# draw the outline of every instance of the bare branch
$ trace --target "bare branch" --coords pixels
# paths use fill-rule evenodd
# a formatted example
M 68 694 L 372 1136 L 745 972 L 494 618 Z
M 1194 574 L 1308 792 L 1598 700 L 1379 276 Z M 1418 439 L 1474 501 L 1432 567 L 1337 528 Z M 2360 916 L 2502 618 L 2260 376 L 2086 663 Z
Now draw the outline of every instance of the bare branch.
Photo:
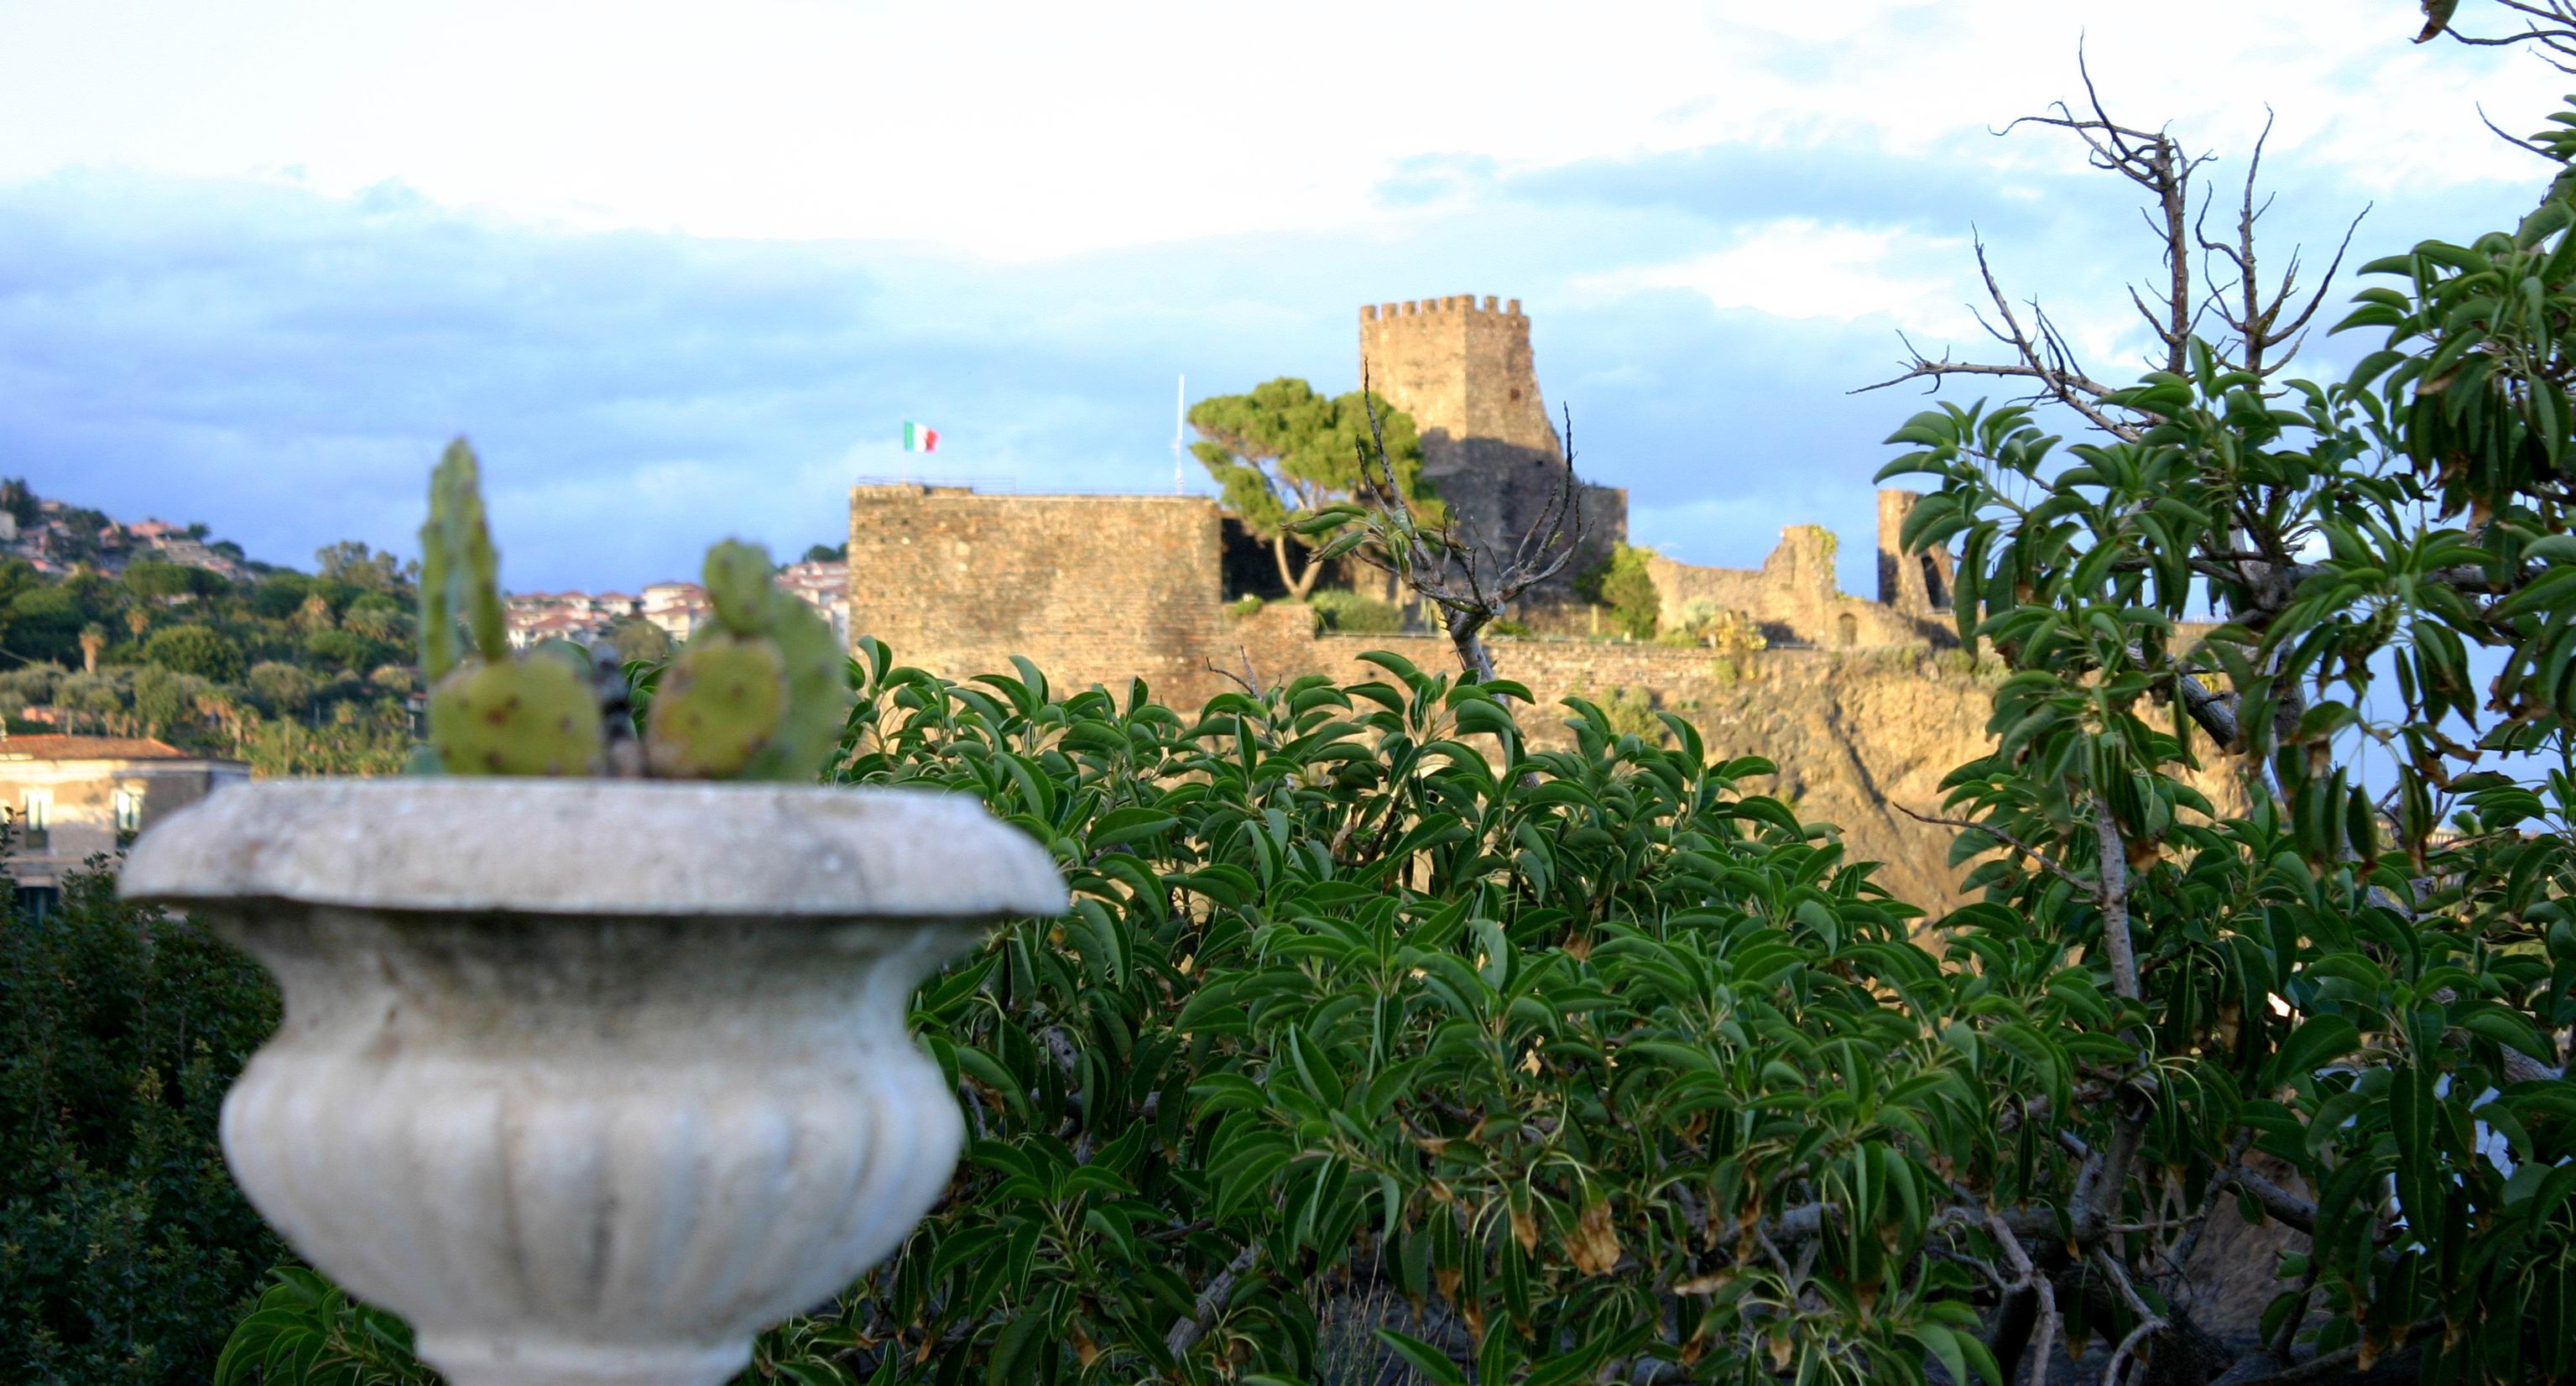
M 2194 307 L 2189 253 L 2190 179 L 2209 157 L 2187 155 L 2165 129 L 2149 130 L 2120 123 L 2109 114 L 2079 44 L 2078 65 L 2089 115 L 2059 101 L 2046 113 L 2018 118 L 1994 133 L 2002 136 L 2027 123 L 2071 132 L 2086 144 L 2089 166 L 2124 177 L 2150 194 L 2150 207 L 2141 211 L 2161 245 L 2166 277 L 2153 296 L 2133 287 L 2131 300 L 2163 348 L 2161 368 L 2179 374 L 2188 366 L 2188 345 L 2205 309 Z M 2019 359 L 2017 364 L 1960 363 L 1945 357 L 1934 362 L 1906 343 L 1910 358 L 1902 374 L 1864 390 L 1919 378 L 1936 385 L 1947 375 L 1992 375 L 2032 379 L 2042 387 L 2037 396 L 2065 404 L 2098 430 L 2130 442 L 2140 436 L 2140 426 L 2109 414 L 2104 401 L 2113 391 L 2084 376 L 2063 336 L 2032 301 L 2035 331 L 2025 330 L 1997 284 L 1981 240 L 1975 250 L 1987 290 L 2001 317 L 2003 326 L 1978 321 Z
M 1226 1304 L 1240 1278 L 1250 1273 L 1262 1254 L 1262 1244 L 1256 1241 L 1244 1247 L 1227 1267 L 1204 1288 L 1195 1301 L 1193 1315 L 1174 1324 L 1166 1338 L 1166 1350 L 1175 1358 L 1182 1356 L 1202 1339 Z
M 1994 275 L 1981 238 L 1975 244 L 1975 253 L 1983 282 L 2004 326 L 1996 327 L 1979 314 L 1977 319 L 1997 341 L 2012 349 L 2021 359 L 2014 365 L 1954 363 L 1945 356 L 1941 362 L 1928 361 L 1918 350 L 1904 372 L 1890 379 L 1852 391 L 1859 394 L 1914 379 L 1937 380 L 1946 375 L 1981 375 L 2030 379 L 2040 384 L 2042 396 L 2067 405 L 2101 431 L 2132 441 L 2141 433 L 2135 425 L 2110 417 L 2103 402 L 2113 389 L 2081 374 L 2061 336 L 2040 316 L 2041 334 L 2035 338 L 2024 329 Z M 2031 306 L 2035 315 L 2039 313 L 2035 300 Z
M 2525 27 L 2521 32 L 2492 37 L 2471 36 L 2440 22 L 2429 23 L 2415 41 L 2423 43 L 2442 33 L 2465 45 L 2499 47 L 2530 43 L 2545 51 L 2536 54 L 2562 72 L 2576 73 L 2576 5 L 2564 0 L 2494 0 L 2498 5 L 2525 17 Z
M 1500 560 L 1444 525 L 1434 528 L 1421 525 L 1396 484 L 1385 446 L 1381 421 L 1369 394 L 1364 361 L 1362 395 L 1370 426 L 1370 439 L 1357 443 L 1361 496 L 1373 512 L 1365 524 L 1374 543 L 1357 550 L 1362 560 L 1390 574 L 1438 610 L 1463 669 L 1489 682 L 1496 674 L 1480 632 L 1530 589 L 1560 574 L 1579 550 L 1587 533 L 1570 410 L 1565 411 L 1561 474 L 1535 520 L 1519 538 L 1507 559 Z
M 2138 1292 L 2118 1258 L 2097 1245 L 2090 1254 L 2090 1261 L 2113 1285 L 2139 1321 L 2115 1348 L 2104 1376 L 2104 1386 L 2120 1386 L 2124 1366 L 2132 1354 L 2145 1344 L 2151 1335 L 2168 1327 L 2167 1321 L 2153 1310 Z M 2147 1365 L 2146 1356 L 2139 1357 L 2139 1376 L 2143 1380 Z
M 1898 811 L 1921 823 L 1980 833 L 2029 858 L 2048 871 L 2089 894 L 2095 890 L 2093 883 L 2076 876 L 2046 854 L 2030 846 L 2011 834 L 1990 825 L 1967 820 L 1921 814 L 1901 804 L 1894 804 Z
M 2238 1164 L 2221 1173 L 2221 1179 L 2252 1194 L 2268 1215 L 2303 1234 L 2313 1234 L 2316 1215 L 2315 1205 L 2290 1193 L 2268 1179 Z
M 2525 137 L 2513 135 L 2500 127 L 2485 112 L 2481 102 L 2475 107 L 2483 124 L 2499 138 L 2510 144 L 2556 163 L 2556 157 L 2549 150 Z
M 2049 1369 L 2059 1325 L 2059 1313 L 2052 1284 L 2045 1275 L 2035 1278 L 2034 1288 L 2040 1305 L 2039 1326 L 2034 1336 L 2028 1378 L 2029 1386 L 2047 1386 Z
M 1263 696 L 1247 647 L 1239 645 L 1238 650 L 1243 662 L 1243 673 L 1239 675 L 1216 666 L 1212 659 L 1202 661 L 1205 671 L 1222 677 L 1238 685 L 1250 696 L 1257 700 Z
M 2125 842 L 2107 800 L 2096 798 L 2095 809 L 2099 878 L 2096 887 L 2107 953 L 2115 991 L 2126 1000 L 2141 1000 L 2142 994 L 2130 928 L 2128 875 Z

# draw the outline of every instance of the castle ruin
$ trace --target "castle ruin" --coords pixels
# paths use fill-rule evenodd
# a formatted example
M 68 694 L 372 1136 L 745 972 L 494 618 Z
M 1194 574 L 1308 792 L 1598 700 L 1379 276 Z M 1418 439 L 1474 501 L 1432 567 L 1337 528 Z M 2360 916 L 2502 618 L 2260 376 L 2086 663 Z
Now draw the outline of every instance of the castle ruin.
M 859 486 L 850 494 L 850 629 L 882 638 L 908 661 L 954 677 L 1005 667 L 1021 653 L 1075 685 L 1146 677 L 1169 697 L 1189 702 L 1223 686 L 1210 662 L 1235 667 L 1249 642 L 1227 605 L 1226 520 L 1211 497 L 982 494 L 967 487 L 909 483 Z M 1373 389 L 1413 417 L 1424 443 L 1425 467 L 1463 537 L 1508 552 L 1564 482 L 1565 458 L 1537 382 L 1529 322 L 1518 301 L 1465 295 L 1364 306 L 1359 315 L 1361 364 Z M 1879 492 L 1876 600 L 1841 593 L 1836 577 L 1836 537 L 1816 525 L 1790 525 L 1761 569 L 1724 569 L 1650 557 L 1649 568 L 1669 628 L 1695 603 L 1710 603 L 1747 616 L 1777 649 L 1844 649 L 1956 643 L 1946 618 L 1953 569 L 1948 553 L 1901 554 L 1897 537 L 1918 496 L 1895 490 Z M 1573 603 L 1573 577 L 1606 561 L 1626 532 L 1627 493 L 1618 487 L 1584 483 L 1585 546 L 1551 589 L 1532 594 L 1532 614 Z M 1280 618 L 1288 646 L 1270 650 L 1284 671 L 1334 663 L 1297 643 L 1298 617 Z
M 1989 749 L 1985 675 L 1958 650 L 1948 608 L 1954 570 L 1947 553 L 1903 554 L 1897 541 L 1915 494 L 1879 492 L 1876 594 L 1868 598 L 1839 591 L 1835 536 L 1816 525 L 1791 525 L 1758 570 L 1648 561 L 1667 627 L 1696 601 L 1742 613 L 1763 631 L 1771 648 L 1747 658 L 1716 658 L 1704 647 L 1572 638 L 1494 637 L 1494 658 L 1504 675 L 1530 686 L 1540 707 L 1523 722 L 1542 742 L 1559 734 L 1557 700 L 1571 693 L 1677 713 L 1699 725 L 1714 755 L 1763 754 L 1780 767 L 1773 789 L 1840 828 L 1853 855 L 1886 863 L 1878 878 L 1902 898 L 1938 903 L 1955 892 L 1946 834 L 1926 831 L 1895 808 L 1937 806 L 1943 774 Z M 1359 654 L 1391 649 L 1429 670 L 1455 667 L 1441 634 L 1347 635 L 1320 632 L 1302 604 L 1230 605 L 1226 520 L 1211 497 L 982 494 L 969 487 L 907 483 L 854 487 L 849 517 L 850 631 L 883 639 L 901 662 L 957 679 L 1009 669 L 1011 655 L 1029 657 L 1063 690 L 1144 679 L 1163 701 L 1192 707 L 1247 675 L 1268 686 L 1311 672 L 1350 682 L 1379 676 Z M 1413 416 L 1425 442 L 1425 468 L 1461 530 L 1481 544 L 1513 544 L 1562 478 L 1563 452 L 1538 390 L 1528 321 L 1517 303 L 1456 297 L 1364 307 L 1360 344 L 1371 387 Z M 1593 535 L 1566 575 L 1600 563 L 1626 535 L 1626 492 L 1594 484 L 1584 496 Z M 1566 630 L 1577 605 L 1566 581 L 1524 611 L 1540 629 Z
M 1423 443 L 1423 475 L 1447 506 L 1456 533 L 1487 552 L 1507 554 L 1537 523 L 1565 481 L 1566 458 L 1538 386 L 1528 320 L 1516 298 L 1498 308 L 1495 296 L 1458 296 L 1363 306 L 1359 321 L 1361 369 L 1369 387 L 1412 418 Z M 1560 574 L 1534 594 L 1541 602 L 1572 600 L 1574 576 L 1600 564 L 1627 535 L 1627 496 L 1621 488 L 1585 484 L 1580 507 L 1587 528 L 1582 548 Z

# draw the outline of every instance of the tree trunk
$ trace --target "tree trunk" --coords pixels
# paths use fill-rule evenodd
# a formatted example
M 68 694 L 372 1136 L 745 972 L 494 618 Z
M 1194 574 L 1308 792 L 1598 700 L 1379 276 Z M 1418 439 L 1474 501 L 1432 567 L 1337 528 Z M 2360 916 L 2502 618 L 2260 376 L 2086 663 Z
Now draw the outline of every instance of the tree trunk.
M 1303 573 L 1292 575 L 1289 554 L 1291 542 L 1283 529 L 1273 537 L 1274 554 L 1280 576 L 1290 600 L 1303 601 L 1308 597 L 1320 573 L 1320 564 L 1309 560 Z
M 1481 638 L 1481 630 L 1488 620 L 1480 613 L 1453 611 L 1448 614 L 1444 623 L 1463 670 L 1477 675 L 1480 682 L 1492 682 L 1495 678 L 1494 668 L 1489 654 Z

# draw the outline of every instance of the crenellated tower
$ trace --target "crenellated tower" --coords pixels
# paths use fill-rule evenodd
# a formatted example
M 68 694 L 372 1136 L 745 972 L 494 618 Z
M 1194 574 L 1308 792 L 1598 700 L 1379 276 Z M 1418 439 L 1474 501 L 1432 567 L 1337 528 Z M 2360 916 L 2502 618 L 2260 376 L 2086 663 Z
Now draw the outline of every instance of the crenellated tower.
M 1362 306 L 1359 349 L 1369 387 L 1411 416 L 1424 442 L 1424 475 L 1447 505 L 1460 533 L 1491 550 L 1507 552 L 1535 525 L 1562 478 L 1561 441 L 1537 385 L 1529 320 L 1516 299 L 1498 304 L 1496 296 L 1457 296 Z M 1584 549 L 1545 595 L 1565 596 L 1575 575 L 1605 560 L 1612 546 L 1625 540 L 1625 490 L 1589 485 L 1582 500 L 1589 534 Z

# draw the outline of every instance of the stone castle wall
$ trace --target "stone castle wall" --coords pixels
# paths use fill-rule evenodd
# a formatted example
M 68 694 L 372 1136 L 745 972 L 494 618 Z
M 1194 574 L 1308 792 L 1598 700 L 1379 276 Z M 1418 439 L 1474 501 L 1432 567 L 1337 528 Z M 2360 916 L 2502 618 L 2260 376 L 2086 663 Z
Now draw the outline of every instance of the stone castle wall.
M 1951 608 L 1956 563 L 1944 544 L 1918 553 L 1906 553 L 1901 543 L 1902 527 L 1922 497 L 1918 492 L 1882 488 L 1877 494 L 1877 533 L 1878 601 L 1899 611 L 1919 615 Z
M 853 490 L 850 560 L 852 631 L 883 639 L 901 661 L 955 679 L 1008 670 L 1014 653 L 1035 661 L 1060 692 L 1143 677 L 1164 702 L 1188 709 L 1246 679 L 1267 688 L 1308 673 L 1348 682 L 1383 676 L 1358 655 L 1383 648 L 1430 672 L 1455 674 L 1454 650 L 1442 635 L 1318 635 L 1309 607 L 1275 602 L 1241 614 L 1220 601 L 1220 525 L 1214 502 L 1202 498 L 980 495 L 966 488 L 899 484 Z M 1706 648 L 1577 639 L 1493 638 L 1492 653 L 1501 676 L 1527 684 L 1539 704 L 1522 721 L 1540 744 L 1562 744 L 1566 694 L 1645 702 L 1697 725 L 1714 756 L 1763 755 L 1780 767 L 1767 789 L 1797 803 L 1805 816 L 1838 825 L 1853 856 L 1886 863 L 1879 879 L 1900 898 L 1933 907 L 1957 902 L 1948 833 L 1913 822 L 1898 806 L 1929 813 L 1939 804 L 1941 776 L 1989 749 L 1990 684 L 1951 642 L 1948 624 L 1834 591 L 1831 537 L 1795 526 L 1762 570 L 1698 568 L 1658 561 L 1654 571 L 1670 608 L 1702 595 L 1786 628 L 1794 638 L 1753 656 L 1721 660 Z M 1847 646 L 1837 637 L 1846 617 L 1857 635 Z
M 904 661 L 955 678 L 1010 670 L 1009 656 L 1026 655 L 1064 686 L 1121 685 L 1132 676 L 1184 693 L 1202 686 L 1197 668 L 1220 621 L 1219 515 L 1214 500 L 1192 497 L 990 496 L 966 488 L 905 484 L 853 488 L 850 533 L 851 629 L 887 642 Z
M 883 639 L 906 661 L 955 678 L 1008 668 L 1011 654 L 1025 655 L 1073 686 L 1143 676 L 1167 697 L 1190 702 L 1226 686 L 1208 664 L 1236 671 L 1247 645 L 1264 671 L 1331 672 L 1304 648 L 1312 642 L 1306 608 L 1272 605 L 1250 626 L 1224 610 L 1222 516 L 1207 497 L 983 495 L 965 487 L 899 483 L 853 488 L 850 533 L 851 630 Z M 1709 601 L 1752 617 L 1773 646 L 1839 649 L 1955 645 L 1953 629 L 1937 610 L 1910 611 L 1840 593 L 1835 580 L 1835 539 L 1819 527 L 1796 525 L 1758 570 L 1702 567 L 1653 556 L 1647 561 L 1667 626 L 1677 626 L 1692 601 Z M 1700 656 L 1695 651 L 1586 641 L 1522 647 L 1563 651 L 1543 657 L 1597 663 L 1595 682 L 1648 683 Z M 1541 628 L 1576 634 L 1585 628 L 1570 606 L 1540 607 Z M 1449 664 L 1445 643 L 1434 639 L 1443 669 Z
M 1426 468 L 1454 469 L 1466 439 L 1480 439 L 1554 458 L 1560 454 L 1559 439 L 1539 391 L 1527 318 L 1516 299 L 1498 308 L 1494 297 L 1465 295 L 1362 307 L 1360 321 L 1361 360 L 1371 388 L 1411 414 L 1425 438 Z

